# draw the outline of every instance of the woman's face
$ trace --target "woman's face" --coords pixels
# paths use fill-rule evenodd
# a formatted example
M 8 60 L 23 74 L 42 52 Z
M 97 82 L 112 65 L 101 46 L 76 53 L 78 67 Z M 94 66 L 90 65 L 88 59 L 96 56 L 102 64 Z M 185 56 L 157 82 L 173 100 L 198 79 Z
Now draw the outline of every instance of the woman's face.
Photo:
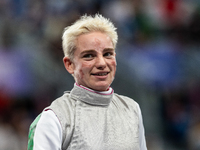
M 92 32 L 86 34 L 80 35 L 77 39 L 77 48 L 74 53 L 74 58 L 72 62 L 68 65 L 70 69 L 67 69 L 70 73 L 74 75 L 75 80 L 77 84 L 82 85 L 91 89 L 101 91 L 105 91 L 107 90 L 114 79 L 116 70 L 116 56 L 112 41 L 111 41 L 110 37 L 103 33 L 99 32 Z M 69 59 L 65 57 L 64 59 L 64 63 L 65 63 L 70 60 Z

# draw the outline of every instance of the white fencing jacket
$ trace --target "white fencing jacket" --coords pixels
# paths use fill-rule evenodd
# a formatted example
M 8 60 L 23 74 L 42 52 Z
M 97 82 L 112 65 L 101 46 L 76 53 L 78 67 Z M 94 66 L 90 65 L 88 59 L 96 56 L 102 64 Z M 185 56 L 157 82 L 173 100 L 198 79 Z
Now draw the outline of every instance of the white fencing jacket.
M 73 89 L 69 92 L 64 93 L 64 95 L 57 99 L 37 117 L 30 127 L 29 136 L 28 150 L 147 150 L 141 111 L 138 104 L 133 100 L 125 96 L 114 93 L 112 88 L 105 92 L 97 92 L 75 84 Z

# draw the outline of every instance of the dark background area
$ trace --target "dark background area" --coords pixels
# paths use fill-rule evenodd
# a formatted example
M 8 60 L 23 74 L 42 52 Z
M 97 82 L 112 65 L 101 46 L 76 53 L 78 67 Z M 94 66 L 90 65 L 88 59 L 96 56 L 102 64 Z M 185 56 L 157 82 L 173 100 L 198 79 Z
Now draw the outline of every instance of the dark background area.
M 70 25 L 83 14 L 94 14 L 98 12 L 111 19 L 118 29 L 119 41 L 116 49 L 118 66 L 115 80 L 112 85 L 116 93 L 129 96 L 139 103 L 142 110 L 144 125 L 145 127 L 148 150 L 195 150 L 200 149 L 200 41 L 200 2 L 197 0 L 61 0 L 57 1 L 51 0 L 1 0 L 0 3 L 0 149 L 25 150 L 27 146 L 28 132 L 31 123 L 39 113 L 56 98 L 62 95 L 64 91 L 69 90 L 73 87 L 74 81 L 72 76 L 66 71 L 62 62 L 63 55 L 61 43 L 61 38 L 64 27 Z

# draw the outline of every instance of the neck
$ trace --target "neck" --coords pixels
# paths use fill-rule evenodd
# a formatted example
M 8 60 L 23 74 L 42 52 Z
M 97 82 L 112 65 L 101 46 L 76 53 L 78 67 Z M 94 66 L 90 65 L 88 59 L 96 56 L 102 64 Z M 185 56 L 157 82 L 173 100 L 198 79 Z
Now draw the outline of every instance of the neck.
M 82 88 L 95 93 L 104 95 L 108 95 L 113 93 L 113 89 L 110 87 L 106 90 L 108 91 L 97 91 L 89 88 L 82 85 L 80 85 L 76 83 L 75 82 L 76 85 Z

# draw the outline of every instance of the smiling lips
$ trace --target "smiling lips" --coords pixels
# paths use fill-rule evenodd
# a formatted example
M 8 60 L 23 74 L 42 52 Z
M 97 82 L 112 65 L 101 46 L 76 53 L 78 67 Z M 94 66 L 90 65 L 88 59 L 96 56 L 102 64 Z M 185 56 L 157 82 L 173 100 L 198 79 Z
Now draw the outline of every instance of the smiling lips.
M 109 72 L 106 72 L 102 73 L 95 73 L 91 75 L 100 76 L 107 76 L 105 75 L 109 74 Z

